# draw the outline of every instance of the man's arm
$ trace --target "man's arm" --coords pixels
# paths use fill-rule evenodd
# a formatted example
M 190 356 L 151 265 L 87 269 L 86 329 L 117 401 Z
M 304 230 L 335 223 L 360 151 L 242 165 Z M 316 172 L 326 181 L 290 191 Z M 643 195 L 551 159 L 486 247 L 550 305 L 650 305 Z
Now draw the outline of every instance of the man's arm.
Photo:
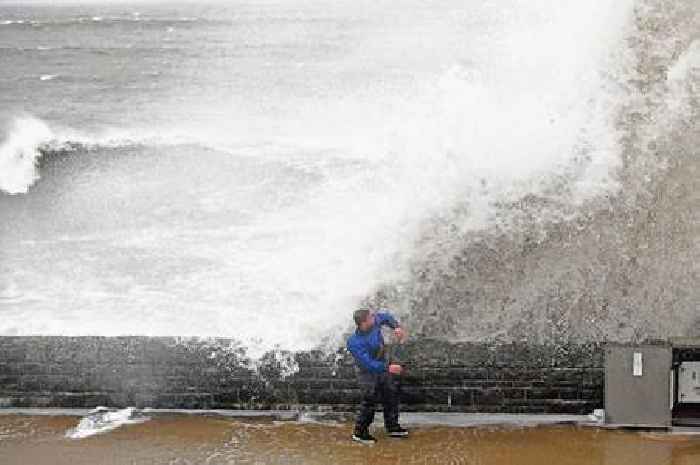
M 360 344 L 354 344 L 350 341 L 348 341 L 347 347 L 357 362 L 370 372 L 373 373 L 381 373 L 388 370 L 388 362 L 372 359 L 367 348 Z
M 376 312 L 377 323 L 380 325 L 387 325 L 393 329 L 395 329 L 400 326 L 397 320 L 390 313 L 386 312 Z
M 394 331 L 394 332 L 400 343 L 404 342 L 407 336 L 407 334 L 396 319 L 388 312 L 378 312 L 376 315 L 378 324 L 385 324 L 391 327 Z

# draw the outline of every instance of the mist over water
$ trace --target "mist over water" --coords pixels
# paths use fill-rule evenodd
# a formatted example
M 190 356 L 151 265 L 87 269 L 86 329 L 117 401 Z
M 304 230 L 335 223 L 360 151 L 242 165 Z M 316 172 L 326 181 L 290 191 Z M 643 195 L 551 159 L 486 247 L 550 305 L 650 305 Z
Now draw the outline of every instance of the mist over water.
M 205 6 L 0 7 L 0 97 L 0 118 L 4 131 L 0 149 L 0 334 L 182 335 L 238 337 L 256 353 L 277 345 L 287 349 L 309 348 L 348 329 L 351 310 L 367 296 L 391 307 L 422 334 L 459 339 L 509 339 L 628 338 L 677 332 L 692 325 L 698 296 L 690 284 L 697 275 L 697 215 L 692 205 L 697 133 L 698 23 L 693 2 L 633 1 L 560 2 L 499 0 L 491 2 L 274 2 Z M 639 221 L 646 211 L 658 211 L 660 226 L 676 220 L 689 227 L 672 236 Z M 690 189 L 667 209 L 657 202 L 660 186 Z M 662 299 L 627 290 L 657 282 Z M 675 290 L 658 283 L 683 275 Z M 670 274 L 664 263 L 680 263 Z M 674 324 L 663 313 L 671 307 Z

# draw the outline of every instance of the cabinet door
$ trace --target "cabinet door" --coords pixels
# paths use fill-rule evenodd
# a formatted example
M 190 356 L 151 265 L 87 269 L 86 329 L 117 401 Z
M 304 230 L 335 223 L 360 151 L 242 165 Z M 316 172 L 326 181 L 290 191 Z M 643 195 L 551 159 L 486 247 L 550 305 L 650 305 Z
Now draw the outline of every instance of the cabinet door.
M 679 397 L 677 401 L 685 403 L 700 403 L 700 362 L 684 362 L 680 364 L 678 380 L 678 393 Z

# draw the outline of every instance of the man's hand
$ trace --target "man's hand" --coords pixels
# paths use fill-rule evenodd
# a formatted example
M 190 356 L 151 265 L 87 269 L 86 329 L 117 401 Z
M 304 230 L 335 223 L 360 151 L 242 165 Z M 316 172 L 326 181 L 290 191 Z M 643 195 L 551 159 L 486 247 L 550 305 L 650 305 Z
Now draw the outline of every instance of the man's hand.
M 403 343 L 407 337 L 407 333 L 406 332 L 403 328 L 399 327 L 398 327 L 394 329 L 394 333 L 400 343 Z
M 388 369 L 389 373 L 397 375 L 400 375 L 402 371 L 402 367 L 400 365 L 396 364 L 390 364 L 388 367 Z

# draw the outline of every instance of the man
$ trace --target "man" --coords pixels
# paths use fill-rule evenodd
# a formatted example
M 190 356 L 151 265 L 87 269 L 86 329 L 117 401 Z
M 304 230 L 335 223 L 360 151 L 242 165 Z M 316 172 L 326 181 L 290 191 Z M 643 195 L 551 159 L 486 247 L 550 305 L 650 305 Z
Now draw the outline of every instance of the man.
M 409 432 L 398 424 L 399 410 L 398 377 L 402 371 L 402 367 L 398 364 L 384 360 L 384 344 L 381 328 L 382 324 L 392 328 L 399 341 L 403 342 L 406 334 L 394 317 L 388 313 L 374 313 L 365 308 L 354 311 L 353 317 L 356 327 L 356 332 L 347 340 L 347 348 L 355 359 L 358 382 L 362 391 L 362 399 L 352 439 L 365 444 L 371 444 L 375 442 L 375 438 L 369 433 L 369 427 L 374 419 L 376 402 L 380 399 L 383 405 L 385 430 L 392 437 L 405 437 Z

